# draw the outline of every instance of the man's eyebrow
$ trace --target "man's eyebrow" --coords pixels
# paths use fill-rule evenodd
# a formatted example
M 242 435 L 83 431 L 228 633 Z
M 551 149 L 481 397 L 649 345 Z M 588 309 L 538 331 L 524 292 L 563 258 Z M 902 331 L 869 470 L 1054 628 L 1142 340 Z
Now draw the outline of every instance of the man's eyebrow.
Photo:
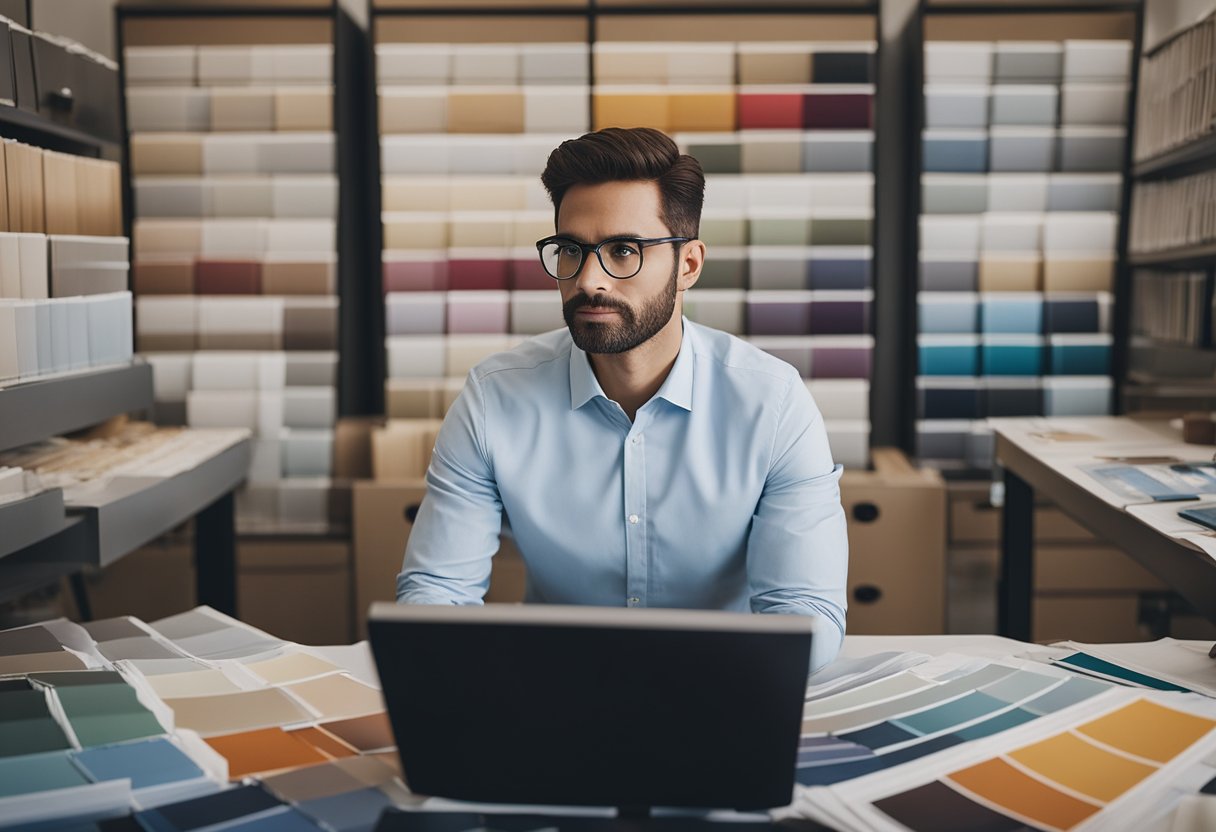
M 635 232 L 622 232 L 608 235 L 598 242 L 623 238 L 634 239 L 647 239 L 646 235 Z M 575 234 L 558 232 L 555 237 L 589 245 L 593 243 Z

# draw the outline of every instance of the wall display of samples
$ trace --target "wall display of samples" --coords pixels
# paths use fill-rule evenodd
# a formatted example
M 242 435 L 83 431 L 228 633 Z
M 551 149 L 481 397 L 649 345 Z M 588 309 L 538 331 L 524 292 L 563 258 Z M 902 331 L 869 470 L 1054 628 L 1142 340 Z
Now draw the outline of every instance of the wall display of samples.
M 589 130 L 589 54 L 584 21 L 569 20 L 561 40 L 542 42 L 493 42 L 494 28 L 481 22 L 461 34 L 481 42 L 432 43 L 398 42 L 381 28 L 376 48 L 382 160 L 383 280 L 387 350 L 386 409 L 389 418 L 440 418 L 459 392 L 470 369 L 487 356 L 513 347 L 528 337 L 564 326 L 555 281 L 542 272 L 534 242 L 553 233 L 553 209 L 539 179 L 552 148 Z
M 992 439 L 986 417 L 1109 414 L 1112 400 L 1110 313 L 1119 228 L 1132 44 L 1124 40 L 957 41 L 928 39 L 924 46 L 924 121 L 919 242 L 917 452 L 922 461 L 949 471 L 978 471 L 992 467 Z M 1052 33 L 1051 17 L 1043 17 L 1043 32 Z
M 739 42 L 728 28 L 716 42 L 644 42 L 616 39 L 604 21 L 597 43 L 380 44 L 377 49 L 381 108 L 385 251 L 387 410 L 391 418 L 440 418 L 457 394 L 471 365 L 530 336 L 564 326 L 554 280 L 542 272 L 533 243 L 553 232 L 552 206 L 538 179 L 549 153 L 562 141 L 594 128 L 643 126 L 662 128 L 702 162 L 708 178 L 701 236 L 711 248 L 705 273 L 684 301 L 688 318 L 745 337 L 800 369 L 825 415 L 834 453 L 847 466 L 864 466 L 868 459 L 871 283 L 873 42 Z M 593 61 L 596 86 L 588 88 L 588 57 Z
M 325 43 L 151 45 L 146 37 L 125 49 L 127 110 L 134 207 L 132 286 L 136 295 L 136 345 L 153 366 L 157 422 L 210 428 L 243 427 L 254 431 L 253 462 L 247 485 L 238 494 L 238 527 L 242 530 L 323 531 L 327 524 L 338 371 L 337 216 L 338 193 L 333 125 L 333 45 Z
M 7 140 L 0 144 L 0 386 L 55 374 L 129 362 L 132 357 L 132 300 L 128 288 L 128 240 L 121 235 L 121 199 L 118 163 L 53 152 Z

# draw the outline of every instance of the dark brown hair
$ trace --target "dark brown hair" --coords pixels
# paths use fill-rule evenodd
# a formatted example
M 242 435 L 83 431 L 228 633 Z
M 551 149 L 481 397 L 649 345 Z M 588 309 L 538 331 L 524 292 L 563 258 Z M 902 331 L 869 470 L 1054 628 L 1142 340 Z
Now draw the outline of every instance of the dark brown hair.
M 681 154 L 675 142 L 660 130 L 649 128 L 606 128 L 564 142 L 551 153 L 541 179 L 553 202 L 556 216 L 566 191 L 574 185 L 589 185 L 615 181 L 654 181 L 660 190 L 663 221 L 674 236 L 697 237 L 704 196 L 705 178 L 699 161 L 692 156 Z

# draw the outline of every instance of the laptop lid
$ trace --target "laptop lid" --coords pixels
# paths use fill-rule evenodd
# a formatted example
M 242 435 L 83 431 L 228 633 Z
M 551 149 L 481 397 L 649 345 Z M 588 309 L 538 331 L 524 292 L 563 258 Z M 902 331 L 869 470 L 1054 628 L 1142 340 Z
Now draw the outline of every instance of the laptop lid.
M 632 810 L 654 806 L 754 809 L 785 805 L 791 800 L 814 622 L 810 617 L 699 611 L 532 605 L 416 606 L 376 603 L 370 613 L 369 634 L 407 784 L 417 793 L 480 802 L 628 807 Z

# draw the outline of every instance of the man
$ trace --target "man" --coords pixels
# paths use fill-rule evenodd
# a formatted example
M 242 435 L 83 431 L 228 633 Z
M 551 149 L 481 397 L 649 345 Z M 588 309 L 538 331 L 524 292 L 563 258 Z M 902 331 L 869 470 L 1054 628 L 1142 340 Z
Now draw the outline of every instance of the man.
M 838 486 L 841 467 L 833 464 L 821 416 L 796 369 L 734 337 L 684 320 L 681 295 L 697 282 L 707 251 L 697 236 L 705 186 L 700 164 L 659 130 L 604 129 L 564 143 L 550 155 L 542 180 L 554 203 L 556 234 L 537 243 L 544 269 L 557 280 L 567 328 L 536 337 L 475 367 L 443 424 L 427 475 L 427 491 L 411 535 L 396 586 L 399 603 L 481 604 L 505 513 L 527 567 L 529 602 L 698 608 L 813 615 L 825 620 L 811 662 L 816 669 L 834 659 L 844 634 L 847 539 Z

